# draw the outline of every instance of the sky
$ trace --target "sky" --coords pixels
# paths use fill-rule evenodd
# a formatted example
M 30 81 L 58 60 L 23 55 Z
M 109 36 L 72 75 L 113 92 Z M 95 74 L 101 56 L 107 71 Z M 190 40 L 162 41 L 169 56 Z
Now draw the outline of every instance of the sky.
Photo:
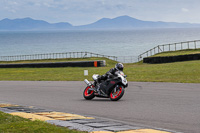
M 11 19 L 28 17 L 39 20 L 44 20 L 51 23 L 64 22 L 68 22 L 73 25 L 83 25 L 92 23 L 102 18 L 114 18 L 120 16 L 127 15 L 134 18 L 142 20 L 151 21 L 179 22 L 200 23 L 200 0 L 0 0 L 0 20 L 7 18 Z

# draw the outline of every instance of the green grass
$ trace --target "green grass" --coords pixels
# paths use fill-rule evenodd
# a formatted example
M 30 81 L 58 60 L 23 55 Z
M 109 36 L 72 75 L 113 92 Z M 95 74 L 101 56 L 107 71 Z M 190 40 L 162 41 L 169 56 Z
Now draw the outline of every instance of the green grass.
M 26 61 L 21 61 L 9 62 L 10 63 L 23 63 L 42 62 L 52 62 L 71 61 L 77 61 L 96 60 L 106 60 L 106 67 L 95 68 L 95 67 L 73 67 L 53 68 L 0 68 L 0 80 L 11 80 L 30 81 L 79 81 L 84 79 L 85 78 L 83 74 L 84 74 L 84 70 L 89 70 L 89 78 L 90 80 L 93 73 L 103 74 L 116 64 L 116 61 L 110 60 L 106 58 L 81 58 L 79 59 L 68 59 L 50 60 L 46 60 Z M 7 63 L 7 62 L 3 62 L 3 63 Z
M 85 133 L 87 132 L 82 132 L 74 130 L 69 130 L 68 128 L 55 126 L 45 122 L 39 121 L 32 121 L 28 119 L 20 118 L 22 117 L 15 116 L 1 112 L 0 113 L 0 133 Z
M 182 50 L 174 51 L 164 52 L 156 54 L 153 56 L 151 57 L 156 57 L 171 56 L 183 55 L 194 54 L 200 54 L 200 49 L 188 49 L 186 50 Z
M 124 64 L 125 66 L 124 71 L 127 76 L 128 81 L 152 82 L 168 82 L 191 83 L 200 83 L 200 61 L 196 60 L 198 61 L 192 61 L 180 62 L 161 64 L 144 64 L 140 62 L 141 63 Z M 91 78 L 93 74 L 105 74 L 110 68 L 114 67 L 114 66 L 116 62 L 111 60 L 106 59 L 107 66 L 105 67 L 97 67 L 99 68 L 89 67 L 85 68 L 77 67 L 54 68 L 0 68 L 0 80 L 8 81 L 12 80 L 29 81 L 82 81 L 86 78 L 90 80 L 92 80 L 92 78 Z M 84 76 L 84 70 L 88 70 L 89 71 L 89 75 L 88 76 Z M 100 60 L 103 58 L 97 58 Z
M 128 76 L 128 80 L 131 81 L 153 82 L 169 82 L 188 83 L 200 83 L 200 61 L 189 61 L 185 62 L 168 63 L 162 64 L 135 64 L 125 65 L 125 72 Z

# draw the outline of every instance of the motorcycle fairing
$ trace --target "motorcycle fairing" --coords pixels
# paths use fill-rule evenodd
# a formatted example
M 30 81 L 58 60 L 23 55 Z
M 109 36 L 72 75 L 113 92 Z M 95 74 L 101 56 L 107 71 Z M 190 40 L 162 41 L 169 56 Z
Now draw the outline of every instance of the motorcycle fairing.
M 120 81 L 116 79 L 110 79 L 112 80 L 107 80 L 101 83 L 100 87 L 100 91 L 101 89 L 105 94 L 109 95 L 112 90 L 116 85 L 120 83 Z

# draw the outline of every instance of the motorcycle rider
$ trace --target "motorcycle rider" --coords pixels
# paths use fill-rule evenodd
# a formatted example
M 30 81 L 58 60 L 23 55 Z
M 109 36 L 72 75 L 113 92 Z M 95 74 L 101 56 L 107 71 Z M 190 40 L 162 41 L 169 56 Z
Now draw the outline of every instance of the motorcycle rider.
M 114 77 L 116 72 L 119 71 L 123 71 L 124 66 L 123 65 L 122 63 L 117 63 L 114 68 L 112 68 L 107 72 L 106 73 L 106 74 L 99 76 L 97 82 L 100 83 L 102 79 L 103 81 L 104 79 L 104 81 L 108 79 L 109 78 L 110 78 Z

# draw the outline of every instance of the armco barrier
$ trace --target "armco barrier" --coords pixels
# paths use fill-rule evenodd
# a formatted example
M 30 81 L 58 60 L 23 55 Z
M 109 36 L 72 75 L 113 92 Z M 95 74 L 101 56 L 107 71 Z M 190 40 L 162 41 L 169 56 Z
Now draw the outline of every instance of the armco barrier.
M 196 60 L 200 60 L 200 54 L 188 54 L 190 55 L 185 55 L 173 56 L 157 57 L 148 57 L 143 59 L 143 63 L 148 63 L 152 64 L 161 63 L 167 63 L 174 62 L 185 61 Z
M 49 63 L 26 63 L 10 64 L 0 64 L 0 68 L 37 68 L 52 67 L 101 67 L 106 66 L 106 64 L 105 60 L 101 60 L 103 61 L 85 61 L 69 62 L 59 62 L 51 63 L 53 62 Z

